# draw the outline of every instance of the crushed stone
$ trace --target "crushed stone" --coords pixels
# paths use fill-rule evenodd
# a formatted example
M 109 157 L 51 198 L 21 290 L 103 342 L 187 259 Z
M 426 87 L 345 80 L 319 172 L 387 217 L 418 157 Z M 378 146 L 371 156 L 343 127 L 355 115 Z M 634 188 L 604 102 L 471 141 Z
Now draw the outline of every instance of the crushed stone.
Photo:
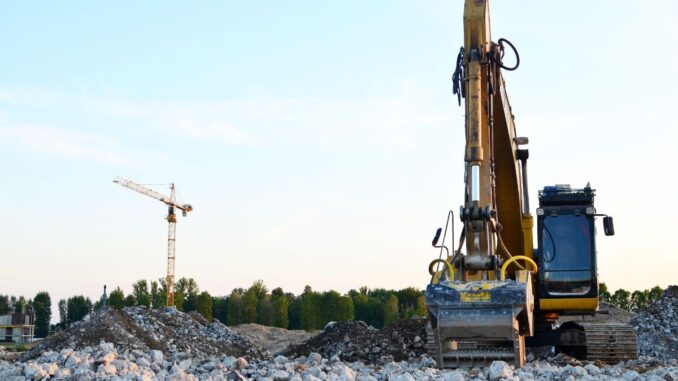
M 210 356 L 227 355 L 238 357 L 261 358 L 269 355 L 267 351 L 218 321 L 209 322 L 197 313 L 185 313 L 172 308 L 149 309 L 142 307 L 128 307 L 121 310 L 106 308 L 91 314 L 62 331 L 41 341 L 22 356 L 20 360 L 25 361 L 38 357 L 45 351 L 58 352 L 66 348 L 75 349 L 98 345 L 102 342 L 114 343 L 119 352 L 138 350 L 143 351 L 157 350 L 170 359 L 202 358 Z
M 639 354 L 653 356 L 660 358 L 678 358 L 678 286 L 673 285 L 667 288 L 662 295 L 655 302 L 639 313 L 632 319 L 631 324 L 636 328 L 639 352 Z
M 350 362 L 359 361 L 372 364 L 384 361 L 384 357 L 399 361 L 413 359 L 422 355 L 426 352 L 425 345 L 427 318 L 415 318 L 397 322 L 390 326 L 382 329 L 376 329 L 361 321 L 348 321 L 329 324 L 322 332 L 303 343 L 291 346 L 281 354 L 290 357 L 307 356 L 314 352 L 329 358 L 336 356 L 341 360 Z

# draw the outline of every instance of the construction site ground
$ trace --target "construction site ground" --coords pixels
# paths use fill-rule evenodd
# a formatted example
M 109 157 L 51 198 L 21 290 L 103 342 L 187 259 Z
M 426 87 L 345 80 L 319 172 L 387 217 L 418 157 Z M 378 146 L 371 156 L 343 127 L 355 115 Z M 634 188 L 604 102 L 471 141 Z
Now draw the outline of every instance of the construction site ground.
M 596 318 L 628 322 L 636 328 L 640 355 L 639 359 L 613 364 L 577 360 L 567 356 L 550 353 L 530 357 L 526 367 L 518 369 L 502 361 L 496 361 L 486 368 L 439 370 L 432 358 L 424 353 L 426 319 L 418 318 L 399 322 L 385 329 L 375 329 L 360 321 L 332 323 L 319 332 L 302 332 L 249 324 L 230 328 L 218 322 L 208 322 L 199 315 L 165 308 L 153 310 L 138 307 L 101 310 L 72 325 L 69 329 L 40 341 L 18 358 L 0 348 L 0 380 L 42 380 L 51 379 L 74 380 L 243 380 L 248 379 L 266 381 L 401 381 L 424 380 L 428 381 L 495 380 L 543 380 L 566 381 L 600 379 L 633 381 L 638 380 L 678 381 L 678 287 L 672 286 L 650 307 L 635 315 L 609 305 L 610 313 Z

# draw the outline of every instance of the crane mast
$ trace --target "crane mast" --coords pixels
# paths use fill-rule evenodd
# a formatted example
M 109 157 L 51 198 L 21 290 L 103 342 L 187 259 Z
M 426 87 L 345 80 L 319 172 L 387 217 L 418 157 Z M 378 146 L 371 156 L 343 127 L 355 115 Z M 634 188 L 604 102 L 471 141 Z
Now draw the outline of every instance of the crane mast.
M 171 307 L 175 305 L 175 295 L 174 288 L 176 248 L 176 224 L 177 220 L 176 216 L 175 209 L 181 210 L 184 217 L 186 217 L 188 212 L 194 210 L 191 204 L 180 204 L 176 202 L 176 188 L 173 182 L 169 184 L 170 190 L 170 196 L 166 196 L 149 188 L 126 179 L 119 177 L 113 181 L 116 183 L 127 188 L 162 202 L 168 205 L 168 214 L 166 218 L 168 222 L 168 243 L 166 287 L 166 305 Z

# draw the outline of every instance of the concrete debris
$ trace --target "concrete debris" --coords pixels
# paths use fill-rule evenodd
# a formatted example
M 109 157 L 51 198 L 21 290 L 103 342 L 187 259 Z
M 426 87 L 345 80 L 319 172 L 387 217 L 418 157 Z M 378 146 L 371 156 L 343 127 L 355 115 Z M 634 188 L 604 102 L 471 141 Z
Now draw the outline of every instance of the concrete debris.
M 489 376 L 490 380 L 496 380 L 505 379 L 509 378 L 513 376 L 513 371 L 507 363 L 503 361 L 495 361 L 490 364 L 489 370 Z
M 614 365 L 596 365 L 590 362 L 579 365 L 553 365 L 558 361 L 540 360 L 531 362 L 521 369 L 515 369 L 503 361 L 495 361 L 487 368 L 440 370 L 434 367 L 436 362 L 424 355 L 415 360 L 398 362 L 390 361 L 377 365 L 328 359 L 317 353 L 292 359 L 282 356 L 269 359 L 248 361 L 227 356 L 212 356 L 201 359 L 171 360 L 158 358 L 156 352 L 139 350 L 119 352 L 113 343 L 102 343 L 79 350 L 65 349 L 58 351 L 47 351 L 35 358 L 25 362 L 0 362 L 0 380 L 149 380 L 167 381 L 171 380 L 298 381 L 449 381 L 476 380 L 480 381 L 503 380 L 541 380 L 550 381 L 573 380 L 672 381 L 678 381 L 678 361 L 645 357 Z
M 290 357 L 307 356 L 314 352 L 328 358 L 335 356 L 342 360 L 351 362 L 358 361 L 373 364 L 391 361 L 399 361 L 418 358 L 426 352 L 424 339 L 426 335 L 425 331 L 427 320 L 423 318 L 413 318 L 413 319 L 396 322 L 391 326 L 381 329 L 375 329 L 360 321 L 353 321 L 337 322 L 327 326 L 325 330 L 302 344 L 291 346 L 281 354 Z
M 101 342 L 115 343 L 115 349 L 122 354 L 126 351 L 150 353 L 149 362 L 159 364 L 169 361 L 181 362 L 190 358 L 199 361 L 203 358 L 224 355 L 237 357 L 260 358 L 268 356 L 266 351 L 243 336 L 217 321 L 209 322 L 197 313 L 184 313 L 172 308 L 149 309 L 141 307 L 131 307 L 120 310 L 109 308 L 93 313 L 89 318 L 75 323 L 66 330 L 49 337 L 41 341 L 22 356 L 20 360 L 25 361 L 38 357 L 45 351 L 59 352 L 66 348 L 79 349 L 89 346 L 97 346 Z M 107 357 L 100 360 L 105 364 L 111 363 Z
M 216 322 L 208 322 L 199 315 L 170 309 L 150 310 L 138 307 L 119 310 L 108 309 L 97 312 L 63 332 L 41 341 L 16 361 L 0 361 L 0 380 L 134 380 L 315 381 L 456 381 L 471 380 L 488 381 L 513 380 L 576 381 L 580 380 L 659 381 L 678 381 L 677 337 L 678 287 L 672 285 L 655 303 L 632 320 L 638 331 L 641 358 L 612 365 L 594 361 L 577 360 L 563 354 L 553 355 L 548 351 L 530 359 L 524 368 L 518 369 L 503 361 L 496 361 L 486 368 L 440 370 L 436 368 L 436 362 L 425 353 L 425 333 L 426 319 L 417 318 L 400 322 L 383 329 L 376 329 L 358 321 L 335 322 L 316 335 L 253 325 L 230 328 Z M 292 345 L 274 355 L 269 354 L 288 342 Z M 614 313 L 624 318 L 624 314 Z
M 678 358 L 678 286 L 669 286 L 664 292 L 662 296 L 646 309 L 637 314 L 631 323 L 636 329 L 638 337 L 638 345 L 640 354 L 653 356 L 661 358 Z

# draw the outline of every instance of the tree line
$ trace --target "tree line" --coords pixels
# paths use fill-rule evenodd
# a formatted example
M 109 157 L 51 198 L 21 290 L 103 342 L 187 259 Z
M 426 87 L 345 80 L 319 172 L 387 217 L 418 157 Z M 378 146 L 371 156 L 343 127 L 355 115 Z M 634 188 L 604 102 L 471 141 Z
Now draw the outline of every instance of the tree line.
M 333 290 L 320 292 L 306 286 L 301 294 L 295 295 L 278 287 L 270 291 L 262 280 L 255 281 L 249 288 L 235 288 L 227 296 L 213 296 L 205 291 L 201 292 L 197 283 L 193 278 L 180 278 L 175 285 L 175 308 L 185 312 L 196 311 L 209 320 L 216 319 L 229 326 L 247 323 L 253 323 L 290 329 L 321 330 L 329 321 L 361 320 L 377 328 L 388 326 L 399 320 L 426 315 L 423 291 L 410 287 L 398 290 L 359 288 L 343 294 Z M 118 286 L 106 296 L 106 304 L 117 309 L 130 306 L 141 306 L 149 308 L 165 307 L 166 285 L 164 278 L 154 281 L 140 280 L 132 284 L 132 290 L 128 295 Z M 35 315 L 36 337 L 45 337 L 50 333 L 51 309 L 52 304 L 49 292 L 41 291 L 31 299 L 0 294 L 0 315 L 11 313 L 24 313 Z M 625 310 L 636 312 L 644 309 L 662 295 L 663 289 L 658 286 L 645 290 L 628 291 L 621 288 L 611 293 L 605 283 L 599 283 L 600 300 L 611 303 Z M 59 329 L 64 328 L 103 306 L 104 297 L 94 302 L 88 297 L 77 295 L 58 301 L 59 322 L 54 328 Z
M 425 315 L 425 308 L 423 292 L 411 287 L 400 290 L 370 289 L 365 287 L 342 294 L 333 290 L 321 292 L 315 291 L 308 285 L 300 295 L 286 292 L 280 287 L 270 290 L 261 280 L 255 281 L 248 289 L 240 288 L 233 289 L 227 296 L 212 296 L 206 291 L 201 292 L 197 283 L 193 278 L 180 278 L 175 285 L 175 300 L 176 308 L 185 312 L 196 311 L 208 320 L 216 319 L 227 325 L 253 323 L 290 329 L 314 330 L 323 328 L 328 322 L 358 319 L 378 328 L 389 325 L 398 320 L 411 318 L 416 315 Z M 131 293 L 126 295 L 120 287 L 116 287 L 108 296 L 106 301 L 107 305 L 117 309 L 129 306 L 144 306 L 150 308 L 159 308 L 165 305 L 166 288 L 164 278 L 156 281 L 139 280 L 133 284 Z M 66 325 L 81 318 L 80 314 L 74 317 L 68 310 L 68 301 L 63 301 L 65 313 L 61 321 Z M 95 311 L 101 306 L 102 300 L 92 304 L 88 299 L 80 297 L 75 303 Z
M 618 289 L 612 293 L 608 289 L 605 283 L 599 283 L 599 300 L 611 303 L 623 309 L 633 312 L 641 311 L 651 304 L 661 296 L 664 290 L 660 287 L 656 286 L 650 289 L 633 291 L 631 292 L 624 289 Z

